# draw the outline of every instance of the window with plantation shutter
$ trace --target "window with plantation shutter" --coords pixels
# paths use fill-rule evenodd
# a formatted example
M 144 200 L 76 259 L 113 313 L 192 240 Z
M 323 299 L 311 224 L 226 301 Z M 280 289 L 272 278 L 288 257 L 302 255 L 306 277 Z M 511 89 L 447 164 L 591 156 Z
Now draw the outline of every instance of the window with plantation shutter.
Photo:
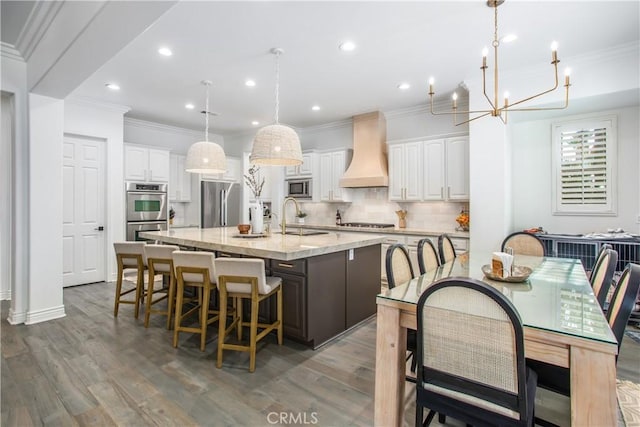
M 613 173 L 615 169 L 616 135 L 616 121 L 614 117 L 557 123 L 553 127 L 554 179 L 554 214 L 560 214 L 615 215 L 615 177 Z

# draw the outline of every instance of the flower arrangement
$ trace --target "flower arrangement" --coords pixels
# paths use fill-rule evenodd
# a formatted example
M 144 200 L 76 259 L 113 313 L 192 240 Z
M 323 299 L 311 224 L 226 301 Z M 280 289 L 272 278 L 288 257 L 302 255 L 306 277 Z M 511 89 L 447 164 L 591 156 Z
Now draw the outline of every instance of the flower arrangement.
M 260 180 L 258 175 L 259 167 L 253 164 L 249 169 L 247 174 L 244 175 L 245 183 L 249 187 L 253 194 L 254 198 L 259 198 L 263 188 L 265 181 L 265 179 Z
M 460 213 L 456 218 L 457 223 L 459 224 L 459 228 L 463 231 L 468 231 L 469 229 L 470 220 L 468 212 L 467 212 L 463 209 Z

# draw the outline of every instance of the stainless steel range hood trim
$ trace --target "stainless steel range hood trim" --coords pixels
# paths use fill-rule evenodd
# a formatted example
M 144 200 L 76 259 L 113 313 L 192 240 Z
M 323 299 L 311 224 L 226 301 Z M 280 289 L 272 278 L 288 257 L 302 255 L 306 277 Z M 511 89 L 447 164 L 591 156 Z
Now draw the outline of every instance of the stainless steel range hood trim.
M 389 186 L 386 146 L 386 120 L 382 112 L 378 111 L 364 114 L 353 117 L 353 157 L 349 167 L 339 182 L 340 187 L 351 188 L 384 187 Z

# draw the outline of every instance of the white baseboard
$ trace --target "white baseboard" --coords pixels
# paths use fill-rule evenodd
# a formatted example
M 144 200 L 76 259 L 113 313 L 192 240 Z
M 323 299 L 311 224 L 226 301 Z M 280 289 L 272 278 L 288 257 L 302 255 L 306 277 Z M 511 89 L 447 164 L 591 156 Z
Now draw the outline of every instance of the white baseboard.
M 28 325 L 42 322 L 55 319 L 61 318 L 66 316 L 63 304 L 61 306 L 49 308 L 42 310 L 28 312 L 25 319 L 24 323 Z
M 7 290 L 0 291 L 0 300 L 11 300 L 11 289 Z
M 10 308 L 9 314 L 7 319 L 8 323 L 12 325 L 16 325 L 25 323 L 26 316 L 26 312 L 16 312 L 11 309 Z

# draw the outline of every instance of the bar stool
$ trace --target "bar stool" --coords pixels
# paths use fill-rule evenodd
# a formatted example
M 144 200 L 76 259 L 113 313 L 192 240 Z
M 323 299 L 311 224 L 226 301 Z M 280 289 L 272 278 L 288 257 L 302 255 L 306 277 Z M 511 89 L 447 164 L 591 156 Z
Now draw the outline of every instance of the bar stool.
M 138 319 L 140 304 L 143 297 L 144 287 L 144 272 L 147 268 L 146 258 L 144 252 L 145 242 L 115 242 L 114 247 L 118 268 L 115 299 L 114 313 L 114 317 L 117 317 L 120 304 L 135 304 L 134 317 Z M 123 277 L 126 271 L 136 272 L 136 284 L 135 288 L 122 291 Z M 135 298 L 133 301 L 128 299 L 122 299 L 123 296 L 135 291 Z
M 179 246 L 171 245 L 147 244 L 144 249 L 147 261 L 149 276 L 148 288 L 146 293 L 145 328 L 149 326 L 150 315 L 153 313 L 165 315 L 167 316 L 166 328 L 170 329 L 175 297 L 175 275 L 173 265 L 172 253 L 179 250 Z M 169 278 L 169 285 L 168 292 L 164 289 L 154 289 L 156 273 Z M 164 300 L 167 300 L 167 310 L 152 309 L 152 306 Z M 154 300 L 153 295 L 162 292 L 162 296 Z
M 174 251 L 172 256 L 177 284 L 175 315 L 175 324 L 173 342 L 173 348 L 177 347 L 179 331 L 201 334 L 200 350 L 205 351 L 207 326 L 219 319 L 218 311 L 209 309 L 210 296 L 216 285 L 216 274 L 214 262 L 215 257 L 212 252 Z M 192 287 L 197 289 L 199 294 L 198 304 L 182 314 L 185 303 L 183 294 L 186 287 Z M 182 326 L 183 319 L 198 311 L 199 327 Z
M 265 267 L 263 259 L 232 258 L 234 259 L 216 259 L 216 271 L 218 275 L 218 287 L 220 295 L 220 316 L 218 340 L 217 368 L 222 368 L 223 350 L 247 351 L 250 355 L 250 361 L 249 372 L 255 372 L 256 344 L 271 331 L 277 330 L 277 338 L 279 346 L 283 344 L 282 302 L 282 279 L 278 277 L 265 277 Z M 258 323 L 258 313 L 259 303 L 275 294 L 277 295 L 277 319 L 271 324 Z M 242 329 L 245 325 L 250 327 L 249 345 L 225 343 L 226 335 L 236 327 L 238 340 L 242 340 Z M 233 316 L 231 324 L 226 327 L 227 307 L 229 299 L 235 299 L 237 315 Z M 249 299 L 251 303 L 250 322 L 243 321 L 242 304 L 242 299 Z M 263 329 L 258 334 L 258 328 Z

